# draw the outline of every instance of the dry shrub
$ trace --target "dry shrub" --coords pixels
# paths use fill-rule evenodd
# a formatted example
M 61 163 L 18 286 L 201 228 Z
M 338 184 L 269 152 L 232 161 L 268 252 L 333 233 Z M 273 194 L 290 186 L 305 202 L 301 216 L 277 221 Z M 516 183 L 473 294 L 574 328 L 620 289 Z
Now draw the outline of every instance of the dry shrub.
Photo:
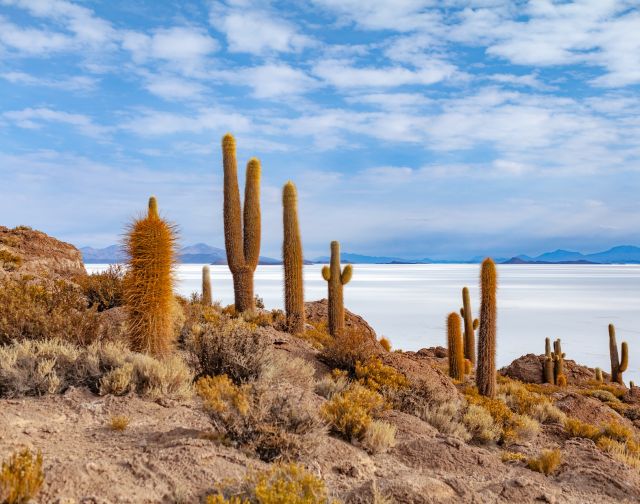
M 6 249 L 0 249 L 0 269 L 7 271 L 14 271 L 20 268 L 23 262 L 22 257 L 13 253 Z
M 44 474 L 42 468 L 42 455 L 39 451 L 35 456 L 30 450 L 25 448 L 24 450 L 14 453 L 8 460 L 3 462 L 0 472 L 0 501 L 4 504 L 20 504 L 31 502 L 37 495 L 44 481 Z
M 576 437 L 587 438 L 596 441 L 601 437 L 601 431 L 597 426 L 582 421 L 576 418 L 568 417 L 564 424 L 565 430 L 570 437 Z
M 389 406 L 381 395 L 356 383 L 351 383 L 347 389 L 340 393 L 336 394 L 322 406 L 321 411 L 322 416 L 330 425 L 332 430 L 349 440 L 362 440 L 374 417 Z
M 331 339 L 325 346 L 320 355 L 320 359 L 331 367 L 347 370 L 351 374 L 355 373 L 356 362 L 367 362 L 374 355 L 376 342 L 365 332 L 352 328 L 347 328 L 340 336 Z
M 75 280 L 80 286 L 87 299 L 88 307 L 95 307 L 99 312 L 113 308 L 122 306 L 124 303 L 124 295 L 123 282 L 125 274 L 125 268 L 121 265 L 110 265 L 107 270 L 99 273 L 95 273 L 78 277 Z
M 329 498 L 324 482 L 302 467 L 295 464 L 282 465 L 278 464 L 268 470 L 261 472 L 251 471 L 241 482 L 222 485 L 216 494 L 207 496 L 206 504 L 338 504 Z
M 624 443 L 628 441 L 632 441 L 634 437 L 633 431 L 628 427 L 622 424 L 617 422 L 612 421 L 605 424 L 601 427 L 601 431 L 602 435 L 611 439 L 619 442 Z
M 380 338 L 379 342 L 383 349 L 388 352 L 391 352 L 392 348 L 392 345 L 389 339 L 384 336 Z
M 611 455 L 616 459 L 628 465 L 637 469 L 640 469 L 640 446 L 633 441 L 622 442 L 616 441 L 608 437 L 603 437 L 598 440 L 597 445 L 598 447 Z
M 529 416 L 542 423 L 558 422 L 562 423 L 566 417 L 559 409 L 555 407 L 550 399 L 545 395 L 530 390 L 522 383 L 518 381 L 504 378 L 501 382 L 498 388 L 498 392 L 508 407 L 517 414 Z
M 178 399 L 189 397 L 191 393 L 192 373 L 180 356 L 172 356 L 164 360 L 158 360 L 146 355 L 134 353 L 117 343 L 95 343 L 84 349 L 68 343 L 52 341 L 22 341 L 0 348 L 0 397 L 15 397 L 62 393 L 72 386 L 86 386 L 96 393 L 121 395 L 131 391 L 152 399 L 163 397 Z
M 196 390 L 203 400 L 205 408 L 216 430 L 223 435 L 225 440 L 233 444 L 253 450 L 261 459 L 269 462 L 277 460 L 290 460 L 313 453 L 326 429 L 317 416 L 305 393 L 290 387 L 265 387 L 258 383 L 245 383 L 238 386 L 226 375 L 202 377 L 196 384 Z
M 603 402 L 620 402 L 618 398 L 608 390 L 595 389 L 597 390 L 592 390 L 582 391 L 581 393 L 584 395 L 595 398 Z
M 463 403 L 455 399 L 451 401 L 443 403 L 433 403 L 423 402 L 416 406 L 416 409 L 411 413 L 435 428 L 441 433 L 447 435 L 466 441 L 471 440 L 471 435 L 468 431 L 463 422 L 463 414 L 464 410 Z
M 557 423 L 564 424 L 567 415 L 551 403 L 542 403 L 534 406 L 530 412 L 530 416 L 539 422 L 544 424 L 551 423 Z
M 273 349 L 269 338 L 253 325 L 241 319 L 232 319 L 222 318 L 216 323 L 206 324 L 199 333 L 193 334 L 187 344 L 197 363 L 199 376 L 212 376 L 226 374 L 236 383 L 241 383 L 260 379 L 265 373 L 273 361 Z
M 361 442 L 366 451 L 371 454 L 384 453 L 395 445 L 396 427 L 390 423 L 374 419 L 366 430 Z
M 527 460 L 527 458 L 525 454 L 517 452 L 509 451 L 504 451 L 501 456 L 501 460 L 504 462 L 519 462 Z
M 78 286 L 61 279 L 36 278 L 24 275 L 19 278 L 4 277 L 0 279 L 0 305 L 2 309 L 0 320 L 0 345 L 6 345 L 13 341 L 55 339 L 81 344 L 88 344 L 98 337 L 99 323 L 96 309 L 87 309 L 87 301 Z
M 393 367 L 383 364 L 379 357 L 371 357 L 364 365 L 358 360 L 355 365 L 355 377 L 361 384 L 374 391 L 382 393 L 386 395 L 391 395 L 395 392 L 400 389 L 409 387 L 409 382 L 407 378 Z
M 297 336 L 311 343 L 314 348 L 321 349 L 333 343 L 334 338 L 330 334 L 328 330 L 328 326 L 326 321 L 317 322 L 307 321 L 311 328 L 304 331 L 304 332 Z
M 327 399 L 331 399 L 336 394 L 343 392 L 349 385 L 349 381 L 345 376 L 328 374 L 316 383 L 315 388 L 315 392 L 319 395 Z
M 470 404 L 467 409 L 462 418 L 462 422 L 471 436 L 473 440 L 482 443 L 486 443 L 498 440 L 501 434 L 501 429 L 497 426 L 489 412 L 478 405 Z
M 560 465 L 562 461 L 562 455 L 559 449 L 554 449 L 552 450 L 544 450 L 538 457 L 534 457 L 527 459 L 527 466 L 532 470 L 548 475 L 553 474 Z
M 125 430 L 128 426 L 130 422 L 128 417 L 124 415 L 116 415 L 111 417 L 109 422 L 109 426 L 111 430 L 121 432 Z

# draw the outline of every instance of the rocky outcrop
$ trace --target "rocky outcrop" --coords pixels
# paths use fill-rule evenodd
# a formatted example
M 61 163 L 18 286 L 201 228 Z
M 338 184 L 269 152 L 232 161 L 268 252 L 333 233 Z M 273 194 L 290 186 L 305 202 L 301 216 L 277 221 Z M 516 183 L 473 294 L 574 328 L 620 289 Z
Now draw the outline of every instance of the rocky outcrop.
M 86 274 L 80 251 L 72 245 L 58 240 L 42 232 L 23 226 L 10 229 L 0 225 L 0 276 L 7 274 L 28 274 L 49 276 L 53 275 L 69 279 Z
M 308 302 L 305 303 L 305 310 L 307 322 L 316 323 L 328 322 L 328 299 L 322 299 L 318 301 Z M 345 309 L 345 327 L 348 329 L 356 329 L 361 331 L 368 335 L 373 339 L 377 339 L 375 330 L 360 316 Z
M 527 383 L 536 383 L 540 384 L 544 383 L 543 376 L 543 371 L 544 355 L 527 354 L 520 357 L 507 366 L 498 371 L 501 375 Z M 595 373 L 594 369 L 578 364 L 574 361 L 564 359 L 564 366 L 565 373 L 569 384 L 582 383 L 594 379 Z M 610 376 L 603 372 L 606 381 Z

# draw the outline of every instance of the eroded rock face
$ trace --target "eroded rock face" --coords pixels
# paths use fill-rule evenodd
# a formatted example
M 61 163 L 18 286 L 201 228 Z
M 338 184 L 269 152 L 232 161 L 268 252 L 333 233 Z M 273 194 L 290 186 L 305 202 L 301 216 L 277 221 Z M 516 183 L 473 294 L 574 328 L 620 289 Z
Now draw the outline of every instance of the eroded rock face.
M 520 357 L 507 366 L 498 371 L 501 375 L 527 383 L 536 383 L 540 384 L 544 383 L 543 376 L 543 371 L 544 355 L 527 354 Z M 579 364 L 572 360 L 565 359 L 564 364 L 564 371 L 569 384 L 581 383 L 595 378 L 595 370 Z M 603 372 L 605 380 L 609 379 L 609 375 Z
M 318 301 L 308 302 L 305 303 L 305 310 L 307 322 L 319 323 L 328 321 L 328 299 L 322 299 Z M 377 339 L 375 330 L 360 316 L 345 309 L 345 326 L 347 329 L 354 328 L 360 330 L 374 339 Z
M 15 274 L 54 275 L 69 279 L 86 274 L 80 251 L 72 245 L 58 240 L 42 232 L 25 227 L 20 227 L 12 229 L 0 226 L 0 275 L 8 274 Z

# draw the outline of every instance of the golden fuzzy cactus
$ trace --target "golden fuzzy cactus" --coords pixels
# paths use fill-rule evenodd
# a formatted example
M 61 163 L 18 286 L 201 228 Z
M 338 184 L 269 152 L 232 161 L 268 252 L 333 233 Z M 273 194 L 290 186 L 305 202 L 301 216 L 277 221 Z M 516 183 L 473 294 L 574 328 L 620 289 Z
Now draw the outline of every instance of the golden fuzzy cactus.
M 254 272 L 258 264 L 260 248 L 261 231 L 260 190 L 261 169 L 259 160 L 255 158 L 250 159 L 247 165 L 245 188 L 244 208 L 242 212 L 237 175 L 236 146 L 234 137 L 230 134 L 226 134 L 222 140 L 224 179 L 224 201 L 223 214 L 226 252 L 228 265 L 233 277 L 235 306 L 236 312 L 255 312 L 254 281 Z
M 564 361 L 565 353 L 562 352 L 561 344 L 561 340 L 557 339 L 553 344 L 554 348 L 554 352 L 552 352 L 552 356 L 554 364 L 553 372 L 555 384 L 561 386 L 566 385 L 567 381 L 566 376 L 564 373 Z
M 481 265 L 481 295 L 480 318 L 477 359 L 476 382 L 479 393 L 484 396 L 495 398 L 497 386 L 496 375 L 496 342 L 497 308 L 496 292 L 497 288 L 497 274 L 495 264 L 491 258 L 486 258 Z
M 305 322 L 303 274 L 303 253 L 298 221 L 297 206 L 297 193 L 295 185 L 290 181 L 285 184 L 283 191 L 283 224 L 284 232 L 283 251 L 285 307 L 287 328 L 291 334 L 301 334 L 304 330 Z
M 464 321 L 464 354 L 466 359 L 470 360 L 474 366 L 476 362 L 475 331 L 478 325 L 478 319 L 473 319 L 471 307 L 470 296 L 468 288 L 464 287 L 462 291 L 463 302 L 463 306 L 460 311 Z
M 461 317 L 455 312 L 451 312 L 447 318 L 447 333 L 448 349 L 449 371 L 449 376 L 454 379 L 460 381 L 464 380 L 465 368 L 464 347 L 461 326 Z
M 603 378 L 602 370 L 598 367 L 596 367 L 595 370 L 595 380 L 600 383 L 603 383 L 604 379 Z
M 212 295 L 210 273 L 210 267 L 206 264 L 202 269 L 202 304 L 209 307 L 212 303 Z
M 335 337 L 339 336 L 343 333 L 345 324 L 343 288 L 351 279 L 353 274 L 353 269 L 351 265 L 346 265 L 344 269 L 341 269 L 340 258 L 340 246 L 338 241 L 331 241 L 331 253 L 330 266 L 324 266 L 322 269 L 322 275 L 324 279 L 328 284 L 328 325 L 330 334 Z
M 171 351 L 174 341 L 173 315 L 174 311 L 174 273 L 177 255 L 176 248 L 176 227 L 159 217 L 156 197 L 150 197 L 148 215 L 143 218 L 136 219 L 128 228 L 124 243 L 125 250 L 128 257 L 128 271 L 124 281 L 124 294 L 131 347 L 136 351 L 148 353 L 155 356 L 165 356 Z
M 609 324 L 608 328 L 609 332 L 610 355 L 611 365 L 611 381 L 616 383 L 623 384 L 622 373 L 627 370 L 628 364 L 628 346 L 626 342 L 622 342 L 621 348 L 622 360 L 620 361 L 617 344 L 615 328 L 613 324 Z
M 543 369 L 544 383 L 555 384 L 554 362 L 554 358 L 553 353 L 551 350 L 551 345 L 550 338 L 545 338 L 545 353 Z

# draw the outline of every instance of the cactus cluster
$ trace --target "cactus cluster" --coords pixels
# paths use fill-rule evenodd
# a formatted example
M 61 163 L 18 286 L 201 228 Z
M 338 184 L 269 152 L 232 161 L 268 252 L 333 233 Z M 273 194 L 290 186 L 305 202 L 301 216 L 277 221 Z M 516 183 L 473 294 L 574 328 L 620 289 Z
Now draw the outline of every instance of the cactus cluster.
M 160 217 L 156 197 L 150 197 L 147 216 L 135 220 L 128 228 L 124 244 L 128 259 L 128 271 L 124 281 L 124 294 L 130 340 L 132 349 L 156 356 L 166 356 L 172 349 L 175 337 L 173 326 L 174 300 L 173 290 L 174 282 L 174 269 L 176 261 L 176 234 L 175 227 Z
M 233 275 L 235 308 L 237 312 L 255 312 L 254 281 L 254 272 L 258 264 L 259 258 L 261 235 L 260 189 L 261 168 L 259 160 L 255 158 L 250 159 L 247 165 L 246 174 L 244 208 L 241 208 L 240 194 L 237 177 L 236 145 L 234 137 L 230 134 L 226 134 L 222 140 L 224 180 L 224 202 L 223 211 L 225 243 L 228 266 Z
M 611 361 L 611 381 L 623 385 L 623 381 L 622 376 L 623 372 L 627 370 L 628 364 L 628 346 L 626 342 L 622 342 L 621 349 L 622 357 L 621 361 L 620 359 L 618 351 L 615 328 L 613 324 L 609 324 L 608 328 L 609 334 L 610 359 Z
M 491 398 L 495 397 L 497 388 L 496 371 L 496 342 L 497 308 L 496 294 L 497 290 L 497 274 L 495 264 L 491 258 L 486 258 L 481 265 L 480 285 L 481 295 L 480 317 L 477 358 L 476 383 L 480 394 Z
M 283 259 L 285 283 L 285 306 L 287 327 L 290 333 L 299 334 L 304 331 L 305 321 L 303 275 L 303 253 L 298 220 L 297 207 L 297 193 L 295 185 L 290 181 L 285 184 L 283 191 L 283 226 L 284 230 L 283 251 Z
M 567 383 L 566 375 L 564 373 L 564 361 L 565 353 L 562 352 L 560 339 L 555 340 L 553 344 L 554 351 L 551 351 L 551 343 L 549 338 L 545 338 L 545 354 L 543 367 L 544 383 L 554 384 L 560 386 L 565 386 Z
M 464 321 L 464 353 L 465 359 L 469 360 L 472 366 L 476 364 L 475 332 L 479 324 L 479 319 L 473 319 L 470 298 L 469 289 L 465 286 L 462 290 L 463 306 L 460 310 L 460 313 Z
M 338 241 L 331 241 L 331 253 L 330 266 L 324 266 L 322 269 L 322 276 L 328 284 L 328 323 L 329 331 L 332 336 L 336 337 L 342 334 L 344 330 L 345 320 L 344 310 L 343 287 L 352 279 L 353 269 L 351 265 L 346 265 L 344 269 L 341 268 L 340 257 L 340 246 Z
M 447 318 L 447 332 L 448 350 L 449 374 L 452 379 L 463 381 L 465 372 L 465 363 L 462 332 L 461 327 L 461 317 L 455 312 L 451 312 Z

